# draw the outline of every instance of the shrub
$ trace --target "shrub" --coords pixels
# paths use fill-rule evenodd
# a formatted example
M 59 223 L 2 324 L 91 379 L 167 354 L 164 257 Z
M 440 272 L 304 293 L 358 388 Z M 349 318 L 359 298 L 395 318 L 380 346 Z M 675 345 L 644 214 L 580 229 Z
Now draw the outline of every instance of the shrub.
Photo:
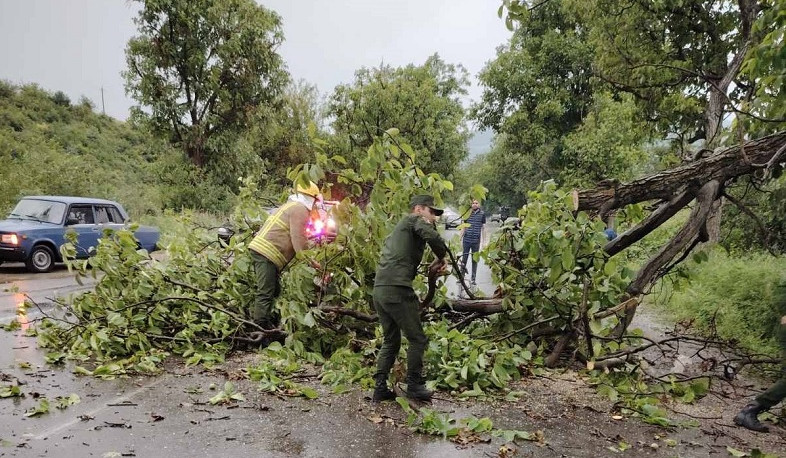
M 693 267 L 689 279 L 679 284 L 672 294 L 660 296 L 659 302 L 679 320 L 691 320 L 701 333 L 710 333 L 714 325 L 720 338 L 736 340 L 745 348 L 756 353 L 778 354 L 774 331 L 781 316 L 786 313 L 786 304 L 781 298 L 783 290 L 780 286 L 786 279 L 786 259 L 773 257 L 766 254 L 754 253 L 734 258 L 718 247 L 710 253 L 709 260 Z

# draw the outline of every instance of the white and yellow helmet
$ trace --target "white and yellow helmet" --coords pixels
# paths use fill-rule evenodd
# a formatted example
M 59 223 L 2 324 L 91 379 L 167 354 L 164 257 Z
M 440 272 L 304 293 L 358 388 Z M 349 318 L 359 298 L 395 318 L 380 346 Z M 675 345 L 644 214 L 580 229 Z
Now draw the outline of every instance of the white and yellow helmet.
M 320 193 L 319 187 L 313 182 L 309 182 L 309 186 L 305 186 L 300 183 L 297 184 L 295 189 L 297 193 L 307 195 L 313 197 L 317 197 Z

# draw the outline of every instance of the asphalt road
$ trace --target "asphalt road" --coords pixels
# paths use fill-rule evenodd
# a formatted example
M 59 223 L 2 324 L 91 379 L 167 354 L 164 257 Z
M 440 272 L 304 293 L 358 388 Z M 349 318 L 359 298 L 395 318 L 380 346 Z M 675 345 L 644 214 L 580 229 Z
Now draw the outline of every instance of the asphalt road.
M 58 265 L 53 271 L 43 274 L 28 273 L 22 263 L 5 263 L 0 266 L 0 323 L 6 323 L 15 317 L 18 309 L 26 297 L 46 311 L 51 310 L 53 299 L 60 297 L 65 298 L 72 294 L 77 294 L 91 288 L 95 282 L 93 279 L 85 279 L 82 286 L 76 282 L 74 274 L 69 272 L 64 266 Z M 29 310 L 28 318 L 34 318 L 40 315 L 40 311 L 34 307 Z
M 244 379 L 240 370 L 253 362 L 254 353 L 242 355 L 219 371 L 208 372 L 200 368 L 185 369 L 177 364 L 164 374 L 153 377 L 132 377 L 104 381 L 71 373 L 74 363 L 54 367 L 45 362 L 46 349 L 38 349 L 35 338 L 24 335 L 31 321 L 54 311 L 57 298 L 80 293 L 92 287 L 94 280 L 79 285 L 63 265 L 46 274 L 27 273 L 22 263 L 0 265 L 0 325 L 18 317 L 23 326 L 20 331 L 0 333 L 0 387 L 19 384 L 25 397 L 0 398 L 0 456 L 37 456 L 78 457 L 86 456 L 213 457 L 304 456 L 323 457 L 342 456 L 429 457 L 479 456 L 481 449 L 457 449 L 455 444 L 439 438 L 412 434 L 408 429 L 392 427 L 386 414 L 367 401 L 368 392 L 358 390 L 342 395 L 333 395 L 314 378 L 312 386 L 324 395 L 314 401 L 259 393 L 254 383 Z M 205 402 L 215 395 L 210 385 L 222 386 L 228 380 L 233 380 L 247 400 L 233 406 L 212 406 Z M 77 394 L 81 402 L 62 410 L 54 407 L 56 397 Z M 50 413 L 32 417 L 25 415 L 45 397 L 50 401 Z M 16 313 L 27 298 L 36 304 L 20 316 Z M 451 294 L 457 294 L 458 286 L 455 279 L 447 281 Z M 493 453 L 498 445 L 482 444 L 484 453 Z M 478 277 L 482 286 L 487 276 L 481 268 Z M 398 414 L 402 412 L 393 406 L 384 406 Z M 452 231 L 445 235 L 452 238 L 456 233 Z M 381 424 L 375 418 L 387 418 Z M 440 410 L 455 410 L 448 406 Z

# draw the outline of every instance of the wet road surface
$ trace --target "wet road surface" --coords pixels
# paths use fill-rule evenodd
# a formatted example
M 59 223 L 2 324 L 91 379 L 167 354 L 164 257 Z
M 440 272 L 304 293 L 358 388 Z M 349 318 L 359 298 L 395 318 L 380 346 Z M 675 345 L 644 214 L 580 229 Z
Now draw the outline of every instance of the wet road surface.
M 331 394 L 315 379 L 312 386 L 323 395 L 312 401 L 260 393 L 253 382 L 244 379 L 239 370 L 253 362 L 253 354 L 241 355 L 236 368 L 210 372 L 202 369 L 186 369 L 176 364 L 162 376 L 101 380 L 72 374 L 73 363 L 58 367 L 47 364 L 44 357 L 48 350 L 37 349 L 35 338 L 24 335 L 30 321 L 54 310 L 53 300 L 90 289 L 95 281 L 90 279 L 80 286 L 64 266 L 45 274 L 27 273 L 23 264 L 3 264 L 0 268 L 0 323 L 4 324 L 18 317 L 23 329 L 12 332 L 0 332 L 0 387 L 19 383 L 25 397 L 0 399 L 0 456 L 45 456 L 68 457 L 96 456 L 247 457 L 271 456 L 338 457 L 351 456 L 410 457 L 415 456 L 446 457 L 483 455 L 478 448 L 461 449 L 447 440 L 413 433 L 408 429 L 391 425 L 391 413 L 405 419 L 398 405 L 375 406 L 369 402 L 368 393 L 358 390 L 342 395 Z M 231 378 L 247 400 L 232 406 L 211 406 L 207 401 L 217 392 L 209 390 L 212 383 L 220 387 Z M 50 413 L 35 417 L 24 416 L 44 397 L 50 401 Z M 55 397 L 80 396 L 80 402 L 62 410 L 55 409 Z M 16 314 L 26 297 L 38 304 L 22 315 Z M 457 292 L 456 281 L 449 281 L 449 288 Z M 493 451 L 492 445 L 484 444 L 485 452 Z M 379 424 L 368 418 L 385 418 Z

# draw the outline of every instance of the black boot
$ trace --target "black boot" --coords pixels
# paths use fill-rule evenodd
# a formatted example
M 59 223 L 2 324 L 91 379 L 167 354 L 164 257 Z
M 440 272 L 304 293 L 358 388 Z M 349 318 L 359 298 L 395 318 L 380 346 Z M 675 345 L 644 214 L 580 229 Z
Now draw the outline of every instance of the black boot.
M 407 379 L 407 388 L 406 393 L 408 398 L 415 400 L 427 402 L 430 402 L 432 398 L 433 392 L 426 389 L 425 382 L 422 376 L 409 376 Z
M 396 398 L 396 394 L 388 388 L 387 383 L 387 379 L 388 377 L 387 374 L 383 376 L 379 375 L 374 377 L 375 381 L 375 386 L 372 397 L 372 402 L 378 402 L 390 400 L 394 400 Z
M 737 425 L 742 426 L 750 430 L 761 432 L 768 432 L 769 428 L 758 421 L 758 414 L 768 409 L 757 402 L 755 401 L 745 406 L 734 418 L 734 423 Z

